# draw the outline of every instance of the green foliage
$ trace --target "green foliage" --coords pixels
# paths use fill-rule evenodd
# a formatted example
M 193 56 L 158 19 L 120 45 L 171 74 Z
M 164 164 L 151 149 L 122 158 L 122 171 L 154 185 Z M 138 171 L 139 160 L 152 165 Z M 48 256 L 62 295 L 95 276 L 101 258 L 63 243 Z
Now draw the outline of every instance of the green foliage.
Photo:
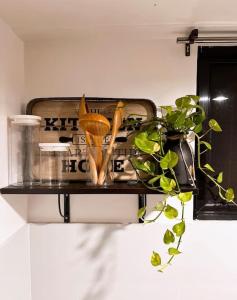
M 218 183 L 222 183 L 223 181 L 223 172 L 221 172 L 218 174 L 217 181 Z
M 160 264 L 161 266 L 161 258 L 159 254 L 157 252 L 153 251 L 151 258 L 151 264 L 155 267 L 159 266 Z
M 215 171 L 211 165 L 207 163 L 207 164 L 204 165 L 204 168 L 212 172 L 216 172 Z
M 148 132 L 145 131 L 140 133 L 135 136 L 134 143 L 137 148 L 143 152 L 149 154 L 154 154 L 159 151 L 160 147 L 158 143 L 153 141 L 149 139 L 149 135 Z
M 180 201 L 184 203 L 190 201 L 192 198 L 193 194 L 192 190 L 191 192 L 187 192 L 181 193 L 178 194 L 178 198 Z
M 139 219 L 143 218 L 144 214 L 145 216 L 146 211 L 146 207 L 143 207 L 139 209 L 137 215 L 137 216 Z
M 169 256 L 170 255 L 178 255 L 182 253 L 176 248 L 171 247 L 171 248 L 168 249 Z
M 174 168 L 177 165 L 178 161 L 178 155 L 174 152 L 170 150 L 168 150 L 167 154 L 161 159 L 160 163 L 160 167 L 165 170 L 168 169 Z
M 185 231 L 185 223 L 186 222 L 182 221 L 181 222 L 174 225 L 172 229 L 173 229 L 173 231 L 176 235 L 178 237 L 182 236 Z
M 178 216 L 178 212 L 177 209 L 176 209 L 173 207 L 169 205 L 167 205 L 164 211 L 164 215 L 169 219 L 173 219 L 177 217 Z
M 169 178 L 164 175 L 161 175 L 160 181 L 160 185 L 164 192 L 167 193 L 171 192 L 176 187 L 176 183 L 174 179 Z
M 175 237 L 173 233 L 169 230 L 167 229 L 165 233 L 163 238 L 163 242 L 166 244 L 174 243 L 175 239 Z
M 232 202 L 234 199 L 234 192 L 233 188 L 229 188 L 226 190 L 225 197 L 227 202 Z
M 131 161 L 134 168 L 138 170 L 142 171 L 149 174 L 154 175 L 155 170 L 155 166 L 154 162 L 148 160 L 144 161 L 134 158 L 132 158 Z
M 177 178 L 176 169 L 179 162 L 179 156 L 175 152 L 168 148 L 167 139 L 173 139 L 180 138 L 185 139 L 190 132 L 195 136 L 196 144 L 196 153 L 195 168 L 208 178 L 208 180 L 217 188 L 220 198 L 235 205 L 234 199 L 235 197 L 233 188 L 229 187 L 225 189 L 222 185 L 223 181 L 223 172 L 215 173 L 214 167 L 206 161 L 203 164 L 202 154 L 213 149 L 207 138 L 209 133 L 219 132 L 223 131 L 217 121 L 213 119 L 207 120 L 203 107 L 199 105 L 199 97 L 195 95 L 187 95 L 175 100 L 175 106 L 161 106 L 161 115 L 141 124 L 141 130 L 134 136 L 134 145 L 141 153 L 141 158 L 135 158 L 131 159 L 133 167 L 137 170 L 142 171 L 149 175 L 147 180 L 142 182 L 149 188 L 169 196 L 175 196 L 181 206 L 181 215 L 178 210 L 164 201 L 157 203 L 152 211 L 157 215 L 154 219 L 144 221 L 148 223 L 154 222 L 162 215 L 169 219 L 173 220 L 179 216 L 181 220 L 172 227 L 172 231 L 167 229 L 163 237 L 163 241 L 166 245 L 177 242 L 176 246 L 168 248 L 168 254 L 171 256 L 166 263 L 161 265 L 161 259 L 159 253 L 153 252 L 151 259 L 152 265 L 158 267 L 160 273 L 169 265 L 174 257 L 181 253 L 179 249 L 183 235 L 185 232 L 184 207 L 187 202 L 191 201 L 193 195 L 192 191 L 184 192 Z M 144 207 L 139 210 L 138 217 L 143 218 L 147 209 Z M 193 178 L 193 184 L 195 184 L 195 178 Z M 209 129 L 204 131 L 204 127 Z
M 205 145 L 208 150 L 211 150 L 212 148 L 211 144 L 205 141 L 202 141 L 199 143 Z
M 212 130 L 217 132 L 221 132 L 222 130 L 220 126 L 216 120 L 212 119 L 211 119 L 208 124 L 209 124 L 209 126 Z
M 152 178 L 148 181 L 148 184 L 152 185 L 156 183 L 161 177 L 163 175 L 158 175 Z
M 164 207 L 165 207 L 165 203 L 163 201 L 159 201 L 161 202 L 158 202 L 154 208 L 155 211 L 163 211 Z

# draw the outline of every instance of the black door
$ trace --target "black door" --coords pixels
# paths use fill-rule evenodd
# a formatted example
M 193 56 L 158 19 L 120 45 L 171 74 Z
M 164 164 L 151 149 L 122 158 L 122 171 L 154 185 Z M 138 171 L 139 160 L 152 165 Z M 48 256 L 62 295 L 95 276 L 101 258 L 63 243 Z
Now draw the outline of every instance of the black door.
M 223 131 L 222 133 L 211 132 L 208 138 L 214 149 L 206 153 L 204 159 L 214 167 L 217 173 L 223 170 L 224 176 L 223 184 L 227 187 L 233 187 L 237 192 L 237 99 L 237 47 L 199 47 L 198 56 L 197 94 L 201 96 L 200 104 L 204 106 L 208 119 L 212 118 L 217 120 L 221 126 Z M 211 187 L 207 179 L 199 175 L 198 177 L 199 195 L 195 198 L 194 214 L 194 218 L 201 219 L 237 219 L 237 208 L 232 204 L 227 204 L 221 200 L 215 188 Z

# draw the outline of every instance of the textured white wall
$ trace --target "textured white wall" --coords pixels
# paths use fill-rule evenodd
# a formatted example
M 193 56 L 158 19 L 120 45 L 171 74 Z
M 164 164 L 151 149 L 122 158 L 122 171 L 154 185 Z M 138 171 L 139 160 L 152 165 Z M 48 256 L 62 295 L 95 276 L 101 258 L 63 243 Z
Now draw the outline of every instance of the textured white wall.
M 27 216 L 27 198 L 23 195 L 19 196 L 11 195 L 0 195 L 0 288 L 0 298 L 7 300 L 28 300 L 30 296 L 29 257 L 29 240 L 26 222 Z M 22 108 L 24 89 L 24 46 L 22 41 L 13 33 L 9 27 L 0 20 L 0 133 L 0 156 L 1 160 L 0 185 L 2 187 L 8 185 L 8 163 L 7 130 L 7 116 L 14 114 L 19 114 Z

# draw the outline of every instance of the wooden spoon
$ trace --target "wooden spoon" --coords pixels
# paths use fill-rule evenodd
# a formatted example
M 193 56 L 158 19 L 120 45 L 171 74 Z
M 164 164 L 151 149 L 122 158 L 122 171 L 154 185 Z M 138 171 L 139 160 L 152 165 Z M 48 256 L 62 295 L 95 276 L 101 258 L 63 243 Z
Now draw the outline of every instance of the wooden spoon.
M 98 177 L 96 165 L 94 158 L 91 152 L 90 153 L 90 148 L 92 144 L 92 143 L 89 132 L 88 132 L 85 130 L 86 143 L 88 147 L 88 157 L 90 169 L 91 175 L 91 179 L 93 184 L 96 185 L 98 180 Z M 86 103 L 85 99 L 85 95 L 84 94 L 80 101 L 79 110 L 79 120 L 88 112 Z
M 108 163 L 112 153 L 112 151 L 115 141 L 117 135 L 120 127 L 121 127 L 123 119 L 124 109 L 125 104 L 121 101 L 119 101 L 116 107 L 116 108 L 113 119 L 112 132 L 110 143 L 107 149 L 107 151 L 99 174 L 98 183 L 99 185 L 103 185 L 105 178 L 106 171 Z
M 96 147 L 96 164 L 98 172 L 100 171 L 102 164 L 102 145 L 104 137 L 109 131 L 110 129 L 110 123 L 108 119 L 102 115 L 97 113 L 88 113 L 84 115 L 83 115 L 79 121 L 79 125 L 86 131 L 90 133 L 93 139 L 94 143 Z

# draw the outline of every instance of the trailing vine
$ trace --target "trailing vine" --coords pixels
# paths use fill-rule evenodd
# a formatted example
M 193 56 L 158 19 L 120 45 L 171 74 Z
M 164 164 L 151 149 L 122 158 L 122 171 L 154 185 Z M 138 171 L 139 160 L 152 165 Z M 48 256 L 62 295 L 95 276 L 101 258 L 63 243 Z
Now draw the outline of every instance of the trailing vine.
M 223 171 L 216 174 L 214 168 L 207 162 L 203 164 L 200 157 L 207 151 L 211 151 L 212 147 L 210 143 L 204 139 L 210 131 L 220 133 L 222 130 L 217 121 L 213 119 L 209 120 L 207 130 L 203 133 L 203 123 L 206 119 L 205 111 L 199 103 L 199 97 L 194 95 L 189 95 L 179 98 L 175 102 L 175 106 L 160 106 L 161 115 L 148 121 L 140 122 L 141 130 L 133 138 L 134 147 L 139 151 L 138 155 L 131 157 L 131 162 L 137 173 L 138 177 L 147 188 L 154 190 L 167 196 L 163 201 L 157 203 L 153 210 L 157 214 L 152 220 L 145 217 L 147 207 L 142 207 L 138 212 L 138 217 L 142 219 L 146 223 L 151 223 L 157 221 L 161 215 L 172 220 L 180 219 L 171 229 L 167 229 L 163 236 L 163 243 L 168 246 L 168 258 L 164 264 L 158 251 L 153 251 L 151 257 L 151 264 L 161 272 L 173 261 L 174 257 L 181 253 L 180 247 L 186 225 L 184 216 L 185 204 L 191 200 L 193 196 L 193 191 L 196 187 L 195 178 L 195 170 L 192 168 L 189 169 L 184 159 L 184 162 L 191 179 L 190 188 L 187 190 L 181 186 L 177 177 L 176 170 L 179 159 L 177 153 L 167 148 L 167 136 L 171 134 L 184 140 L 187 141 L 187 137 L 194 136 L 196 143 L 196 164 L 195 169 L 199 169 L 215 186 L 221 199 L 235 204 L 234 199 L 234 191 L 232 187 L 225 188 L 222 186 L 223 180 Z M 169 197 L 174 197 L 180 202 L 181 208 L 180 217 L 177 209 L 166 202 Z M 142 176 L 146 173 L 146 177 Z M 181 143 L 180 148 L 182 153 Z

